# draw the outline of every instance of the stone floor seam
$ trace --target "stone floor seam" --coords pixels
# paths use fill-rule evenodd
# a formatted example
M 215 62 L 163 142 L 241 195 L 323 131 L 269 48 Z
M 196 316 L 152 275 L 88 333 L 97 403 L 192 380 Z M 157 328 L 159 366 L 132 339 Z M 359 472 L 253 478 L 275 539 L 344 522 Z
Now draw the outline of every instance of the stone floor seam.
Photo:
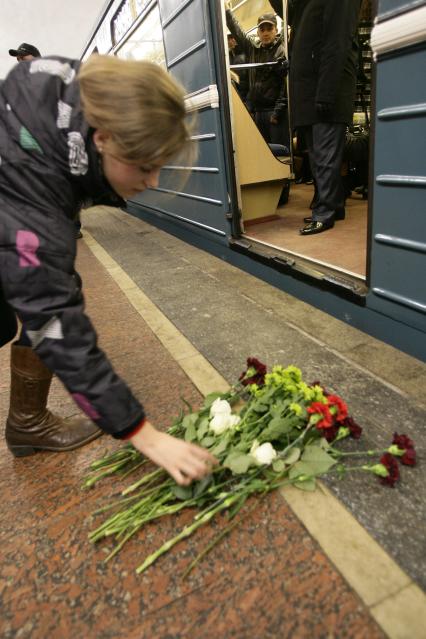
M 347 363 L 348 363 L 356 369 L 376 380 L 394 392 L 395 392 L 405 399 L 408 398 L 408 394 L 406 393 L 383 378 L 377 375 L 348 358 L 340 351 L 332 348 L 322 341 L 314 337 L 296 325 L 289 321 L 287 321 L 288 326 L 289 326 L 298 332 L 319 345 L 330 353 Z

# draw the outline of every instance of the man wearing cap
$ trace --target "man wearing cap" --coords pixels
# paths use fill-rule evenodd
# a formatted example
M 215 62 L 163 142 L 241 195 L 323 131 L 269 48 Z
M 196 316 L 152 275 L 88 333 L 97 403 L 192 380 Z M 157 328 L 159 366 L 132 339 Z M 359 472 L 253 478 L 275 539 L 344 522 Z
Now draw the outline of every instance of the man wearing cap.
M 247 97 L 247 107 L 253 114 L 256 124 L 265 140 L 270 143 L 282 144 L 289 147 L 289 137 L 287 117 L 287 103 L 286 88 L 282 64 L 267 65 L 249 69 L 249 89 Z M 285 61 L 285 51 L 283 41 L 277 30 L 277 22 L 275 14 L 267 13 L 259 16 L 257 23 L 257 30 L 258 42 L 246 35 L 233 15 L 231 10 L 227 8 L 226 13 L 227 27 L 237 42 L 241 50 L 245 54 L 247 63 L 257 63 L 280 62 Z
M 17 49 L 9 49 L 9 53 L 12 57 L 16 57 L 18 62 L 32 60 L 36 58 L 41 57 L 39 50 L 34 46 L 30 44 L 26 43 L 21 43 Z

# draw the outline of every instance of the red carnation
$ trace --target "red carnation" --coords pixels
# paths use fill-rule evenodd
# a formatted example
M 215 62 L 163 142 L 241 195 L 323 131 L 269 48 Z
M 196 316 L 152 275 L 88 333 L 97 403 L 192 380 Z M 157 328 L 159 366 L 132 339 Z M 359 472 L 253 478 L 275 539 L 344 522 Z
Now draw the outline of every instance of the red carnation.
M 385 453 L 380 459 L 380 463 L 385 466 L 388 472 L 389 473 L 387 477 L 380 477 L 381 482 L 390 486 L 393 487 L 395 483 L 399 480 L 399 471 L 398 464 L 394 456 L 389 453 Z
M 392 444 L 395 444 L 400 448 L 405 450 L 406 449 L 414 448 L 414 442 L 406 435 L 405 434 L 399 435 L 395 432 L 393 437 Z
M 399 435 L 395 432 L 393 437 L 392 444 L 397 445 L 399 449 L 406 451 L 400 458 L 401 463 L 405 465 L 414 466 L 416 463 L 416 452 L 414 448 L 414 443 L 406 434 Z
M 322 434 L 327 441 L 327 442 L 331 443 L 334 441 L 338 434 L 339 430 L 339 425 L 335 424 L 331 426 L 322 430 Z
M 327 397 L 329 405 L 335 406 L 337 409 L 336 422 L 342 422 L 346 419 L 348 415 L 347 406 L 345 402 L 337 395 L 329 395 Z
M 257 384 L 259 386 L 264 386 L 264 381 L 265 375 L 267 371 L 267 367 L 256 358 L 247 358 L 247 370 L 242 372 L 238 380 L 245 386 L 253 384 Z
M 342 422 L 342 426 L 349 428 L 351 438 L 358 439 L 361 437 L 362 431 L 362 427 L 361 427 L 356 423 L 352 417 L 346 417 L 344 421 Z
M 412 466 L 416 465 L 416 452 L 414 448 L 410 448 L 412 449 L 407 449 L 403 456 L 399 458 L 402 464 L 410 466 Z
M 323 415 L 323 419 L 322 419 L 316 423 L 317 430 L 318 429 L 330 428 L 333 424 L 333 420 L 334 422 L 333 416 L 330 412 L 328 405 L 319 402 L 315 402 L 306 410 L 310 414 L 319 414 Z

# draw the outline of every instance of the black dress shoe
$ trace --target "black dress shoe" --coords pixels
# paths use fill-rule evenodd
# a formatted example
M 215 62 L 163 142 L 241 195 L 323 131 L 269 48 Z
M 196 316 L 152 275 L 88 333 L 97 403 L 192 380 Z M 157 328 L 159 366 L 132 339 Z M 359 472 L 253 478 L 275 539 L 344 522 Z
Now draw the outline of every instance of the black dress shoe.
M 341 208 L 336 210 L 334 216 L 334 220 L 337 221 L 344 220 L 345 218 L 345 208 Z M 303 219 L 305 223 L 309 223 L 313 221 L 313 220 L 312 216 L 307 216 L 303 218 Z
M 329 220 L 325 222 L 312 221 L 300 230 L 299 233 L 302 235 L 311 235 L 320 233 L 332 228 L 334 225 L 334 220 Z

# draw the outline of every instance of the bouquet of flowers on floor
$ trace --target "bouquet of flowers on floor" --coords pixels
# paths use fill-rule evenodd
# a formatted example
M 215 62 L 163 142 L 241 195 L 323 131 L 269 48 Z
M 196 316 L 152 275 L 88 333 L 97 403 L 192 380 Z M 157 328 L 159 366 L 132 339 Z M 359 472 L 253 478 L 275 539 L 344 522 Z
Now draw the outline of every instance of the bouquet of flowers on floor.
M 399 478 L 398 461 L 411 467 L 417 462 L 413 441 L 405 435 L 394 434 L 393 442 L 387 449 L 378 451 L 344 452 L 337 447 L 338 442 L 347 437 L 360 438 L 362 430 L 348 414 L 346 403 L 339 396 L 330 393 L 318 383 L 308 384 L 303 381 L 301 371 L 294 366 L 274 366 L 269 374 L 266 366 L 254 358 L 248 358 L 246 371 L 242 373 L 238 382 L 225 393 L 212 393 L 206 397 L 201 408 L 195 412 L 189 404 L 168 430 L 170 434 L 205 447 L 220 461 L 209 476 L 186 487 L 179 486 L 162 468 L 144 474 L 121 492 L 120 499 L 100 509 L 97 513 L 111 509 L 115 512 L 101 525 L 88 536 L 93 543 L 111 535 L 118 542 L 106 560 L 114 556 L 133 535 L 150 522 L 164 516 L 171 516 L 187 508 L 195 509 L 193 521 L 144 560 L 137 570 L 140 574 L 181 540 L 188 537 L 222 511 L 228 512 L 229 523 L 189 567 L 187 572 L 240 520 L 236 516 L 251 495 L 262 495 L 285 485 L 293 485 L 303 490 L 314 491 L 317 478 L 329 473 L 336 473 L 341 476 L 350 471 L 362 471 L 377 475 L 382 483 L 393 486 Z M 117 473 L 123 478 L 138 472 L 149 462 L 131 445 L 126 446 L 94 463 L 84 485 L 89 487 L 105 476 Z M 382 455 L 375 463 L 347 464 L 350 457 Z

